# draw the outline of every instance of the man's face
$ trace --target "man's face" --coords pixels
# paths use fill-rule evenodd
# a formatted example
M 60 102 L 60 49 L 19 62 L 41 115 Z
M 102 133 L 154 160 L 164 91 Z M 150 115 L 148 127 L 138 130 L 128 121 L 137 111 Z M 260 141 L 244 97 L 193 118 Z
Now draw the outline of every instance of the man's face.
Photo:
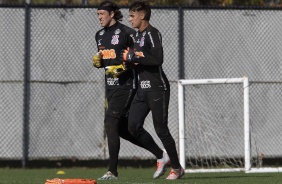
M 113 14 L 114 16 L 113 12 L 110 13 L 106 10 L 99 10 L 97 11 L 98 17 L 98 18 L 102 27 L 109 27 L 111 22 L 113 18 Z
M 137 28 L 137 29 L 141 27 L 141 24 L 144 17 L 144 13 L 143 12 L 133 11 L 129 11 L 129 21 L 132 25 L 133 28 Z

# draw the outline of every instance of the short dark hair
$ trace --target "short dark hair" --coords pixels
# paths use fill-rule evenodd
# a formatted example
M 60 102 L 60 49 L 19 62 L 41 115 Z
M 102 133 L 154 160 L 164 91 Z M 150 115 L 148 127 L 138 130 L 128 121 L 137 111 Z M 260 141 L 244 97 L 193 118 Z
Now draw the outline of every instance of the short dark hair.
M 107 1 L 103 1 L 102 4 L 101 2 L 98 8 L 98 10 L 106 10 L 110 13 L 112 10 L 114 13 L 114 19 L 117 21 L 122 21 L 123 16 L 120 10 L 118 9 L 120 9 L 117 4 L 111 1 L 105 0 Z
M 151 13 L 151 9 L 148 3 L 147 3 L 143 1 L 136 1 L 132 3 L 129 8 L 129 11 L 139 11 L 137 12 L 144 11 L 145 13 L 145 15 L 144 20 L 145 20 L 149 21 L 150 19 Z

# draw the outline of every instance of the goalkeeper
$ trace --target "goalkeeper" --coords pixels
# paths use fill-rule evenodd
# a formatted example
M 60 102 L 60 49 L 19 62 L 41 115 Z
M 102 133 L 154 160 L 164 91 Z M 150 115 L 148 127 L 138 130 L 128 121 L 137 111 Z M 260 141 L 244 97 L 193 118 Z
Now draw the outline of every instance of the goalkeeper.
M 128 132 L 128 111 L 132 100 L 136 93 L 137 81 L 137 74 L 133 68 L 129 65 L 125 66 L 120 56 L 127 47 L 132 48 L 134 44 L 133 37 L 135 31 L 119 22 L 123 17 L 117 5 L 111 1 L 104 1 L 99 6 L 97 11 L 100 24 L 103 28 L 97 32 L 95 37 L 98 49 L 98 53 L 93 56 L 93 65 L 97 68 L 105 68 L 106 102 L 106 107 L 104 123 L 107 137 L 110 161 L 108 172 L 97 180 L 107 180 L 118 179 L 117 165 L 118 163 L 118 157 L 120 146 L 120 137 L 134 144 L 144 148 L 144 146 Z M 160 151 L 163 151 L 159 148 Z
M 151 8 L 145 1 L 134 1 L 129 8 L 129 20 L 133 28 L 139 29 L 133 38 L 140 41 L 134 43 L 134 49 L 126 49 L 122 55 L 125 62 L 138 64 L 136 70 L 139 75 L 139 84 L 137 93 L 132 102 L 129 113 L 129 130 L 139 141 L 145 145 L 148 150 L 152 150 L 157 155 L 163 154 L 157 148 L 156 144 L 149 134 L 144 128 L 144 121 L 151 110 L 153 120 L 153 124 L 156 132 L 167 152 L 170 159 L 172 169 L 166 179 L 173 180 L 181 178 L 184 174 L 184 170 L 180 165 L 176 148 L 175 142 L 168 127 L 168 111 L 170 96 L 170 85 L 162 67 L 164 55 L 163 54 L 162 37 L 160 32 L 150 24 Z M 167 167 L 169 161 L 167 160 L 157 159 L 157 170 L 153 176 L 153 178 L 158 178 L 163 175 L 165 170 L 164 167 Z

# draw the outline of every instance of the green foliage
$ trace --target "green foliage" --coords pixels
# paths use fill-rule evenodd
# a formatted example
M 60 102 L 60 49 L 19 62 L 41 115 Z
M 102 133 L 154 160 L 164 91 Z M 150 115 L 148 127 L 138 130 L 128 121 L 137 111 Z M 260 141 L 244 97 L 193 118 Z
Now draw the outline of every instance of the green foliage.
M 25 1 L 26 0 L 0 0 L 0 4 L 23 4 Z
M 267 4 L 263 1 L 265 0 L 247 0 L 249 1 L 243 0 L 234 0 L 234 3 L 232 4 L 236 5 L 249 6 L 263 6 Z
M 31 0 L 31 3 L 38 4 L 53 4 L 57 3 L 57 0 Z

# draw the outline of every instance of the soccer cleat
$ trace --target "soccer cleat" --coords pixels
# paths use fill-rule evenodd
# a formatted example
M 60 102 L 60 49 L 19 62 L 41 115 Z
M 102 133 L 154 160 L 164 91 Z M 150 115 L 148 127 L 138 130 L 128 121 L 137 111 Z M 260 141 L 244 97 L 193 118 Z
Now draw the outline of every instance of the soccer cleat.
M 157 160 L 157 167 L 156 171 L 153 176 L 154 179 L 156 179 L 163 175 L 164 175 L 164 174 L 166 170 L 167 165 L 170 163 L 170 159 L 167 153 L 165 152 L 163 152 L 163 158 Z
M 169 180 L 175 180 L 181 178 L 184 174 L 185 173 L 183 168 L 181 167 L 178 169 L 172 169 L 170 173 L 166 179 Z
M 102 176 L 103 177 L 96 179 L 99 180 L 116 180 L 119 178 L 113 174 L 109 171 L 107 173 Z

